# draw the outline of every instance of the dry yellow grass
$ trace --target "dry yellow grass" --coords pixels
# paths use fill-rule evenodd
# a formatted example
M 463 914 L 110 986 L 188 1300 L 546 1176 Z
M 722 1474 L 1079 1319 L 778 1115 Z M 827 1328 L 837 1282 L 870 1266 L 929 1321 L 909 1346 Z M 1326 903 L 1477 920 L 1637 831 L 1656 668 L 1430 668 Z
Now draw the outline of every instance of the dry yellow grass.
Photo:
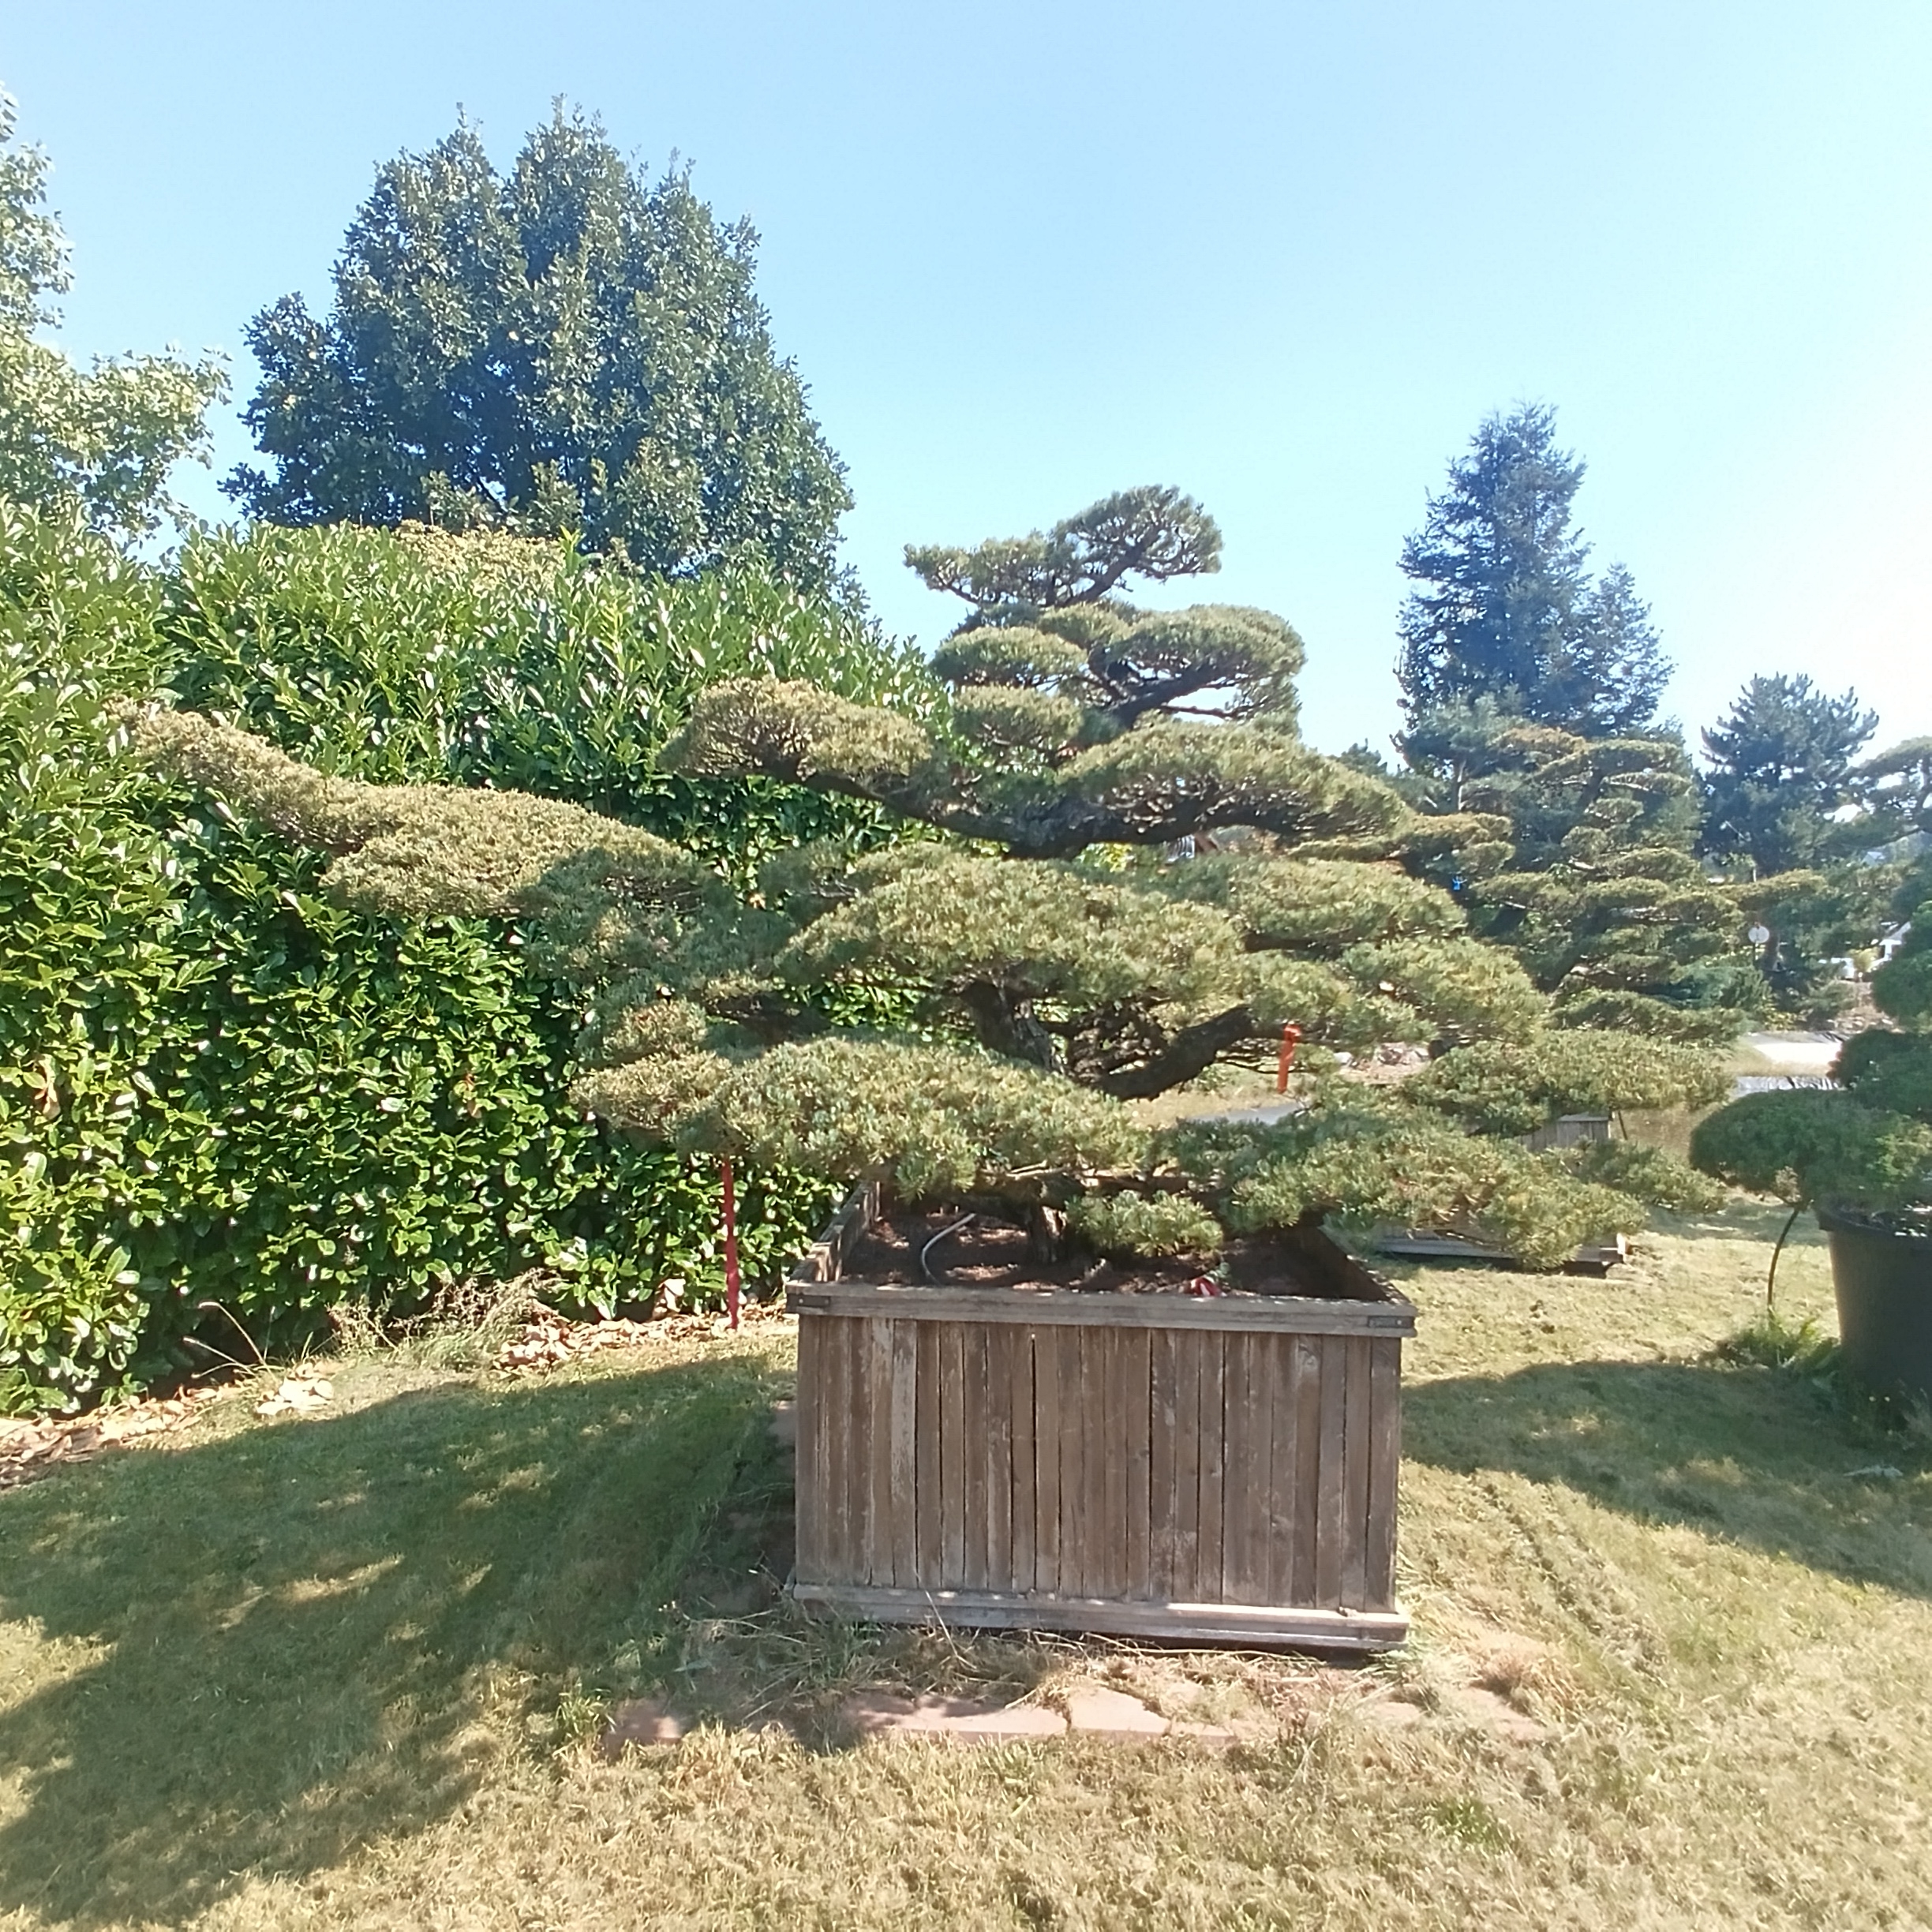
M 1675 1222 L 1604 1282 L 1456 1271 L 1412 1277 L 1423 1320 L 1410 1364 L 1402 1563 L 1417 1637 L 1405 1658 L 1346 1672 L 1304 1663 L 804 1628 L 757 1604 L 750 1568 L 781 1499 L 758 1422 L 788 1372 L 781 1325 L 739 1344 L 687 1343 L 522 1387 L 380 1357 L 342 1365 L 331 1416 L 258 1425 L 236 1401 L 195 1432 L 0 1498 L 0 1927 L 597 1926 L 1548 1928 L 1913 1927 L 1932 1924 L 1932 1477 L 1923 1448 L 1798 1376 L 1712 1361 L 1710 1346 L 1754 1314 L 1777 1210 L 1743 1204 L 1724 1215 Z M 1171 1708 L 1260 1717 L 1264 1741 L 1220 1757 L 1185 1745 L 817 1748 L 739 1724 L 611 1765 L 568 1737 L 593 1728 L 598 1698 L 667 1678 L 691 1708 L 743 1714 L 774 1697 L 808 1714 L 852 1681 L 992 1684 L 1039 1695 L 1097 1671 Z M 1829 1309 L 1822 1246 L 1807 1229 L 1780 1271 L 1780 1298 L 1794 1315 Z M 1422 1716 L 1392 1726 L 1391 1697 Z

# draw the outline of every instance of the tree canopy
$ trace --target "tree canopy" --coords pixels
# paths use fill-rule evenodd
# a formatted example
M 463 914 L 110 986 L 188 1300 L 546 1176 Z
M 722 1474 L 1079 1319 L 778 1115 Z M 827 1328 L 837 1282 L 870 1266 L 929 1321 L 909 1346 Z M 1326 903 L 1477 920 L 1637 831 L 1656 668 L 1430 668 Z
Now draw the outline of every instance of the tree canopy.
M 44 206 L 50 161 L 41 149 L 18 144 L 15 102 L 0 92 L 0 497 L 57 514 L 71 505 L 99 532 L 123 541 L 142 537 L 182 514 L 167 489 L 170 470 L 183 457 L 207 458 L 206 411 L 226 391 L 227 377 L 217 358 L 189 361 L 171 352 L 98 358 L 85 369 L 39 336 L 60 320 L 50 300 L 71 286 L 66 235 Z
M 837 519 L 850 503 L 841 467 L 811 416 L 797 372 L 777 354 L 752 282 L 756 236 L 744 222 L 721 228 L 676 168 L 647 188 L 592 118 L 559 107 L 500 176 L 467 122 L 425 155 L 404 154 L 385 166 L 346 235 L 326 320 L 288 295 L 256 316 L 246 338 L 264 373 L 244 414 L 272 470 L 238 467 L 226 488 L 253 515 L 281 522 L 502 524 L 544 534 L 576 534 L 589 548 L 622 547 L 641 567 L 676 575 L 750 553 L 800 580 L 822 581 L 829 573 Z
M 1537 405 L 1485 420 L 1466 455 L 1451 462 L 1447 489 L 1429 499 L 1424 527 L 1404 543 L 1400 567 L 1417 587 L 1402 606 L 1398 677 L 1412 724 L 1443 704 L 1486 698 L 1528 719 L 1593 737 L 1638 735 L 1651 727 L 1670 667 L 1628 571 L 1615 564 L 1593 582 L 1586 569 L 1590 547 L 1571 526 L 1572 503 L 1585 476 L 1585 465 L 1556 447 L 1554 411 Z
M 1508 953 L 1473 938 L 1454 900 L 1395 863 L 1413 817 L 1387 786 L 1303 748 L 1279 721 L 1297 647 L 1279 618 L 1210 606 L 1155 620 L 1105 591 L 964 630 L 942 653 L 937 687 L 889 709 L 851 702 L 796 680 L 744 679 L 705 694 L 665 758 L 688 776 L 769 781 L 873 800 L 901 818 L 907 837 L 870 853 L 818 843 L 774 858 L 746 893 L 684 850 L 578 807 L 508 792 L 363 785 L 315 773 L 234 728 L 179 713 L 150 715 L 141 730 L 151 758 L 334 853 L 333 889 L 356 904 L 402 913 L 505 912 L 536 922 L 541 957 L 583 986 L 593 1059 L 578 1096 L 605 1118 L 681 1151 L 784 1160 L 840 1179 L 882 1167 L 904 1196 L 996 1199 L 1050 1242 L 1215 1245 L 1225 1234 L 1329 1212 L 1484 1229 L 1552 1266 L 1590 1234 L 1642 1221 L 1627 1177 L 1616 1186 L 1507 1137 L 1576 1104 L 1642 1095 L 1646 1105 L 1708 1096 L 1710 1069 L 1687 1047 L 1549 1031 L 1549 1005 Z M 1222 1122 L 1157 1136 L 1132 1109 L 1234 1055 L 1266 1054 L 1287 1021 L 1305 1033 L 1301 1111 L 1271 1128 Z M 1335 1056 L 1419 1038 L 1440 1048 L 1427 1093 L 1389 1095 L 1349 1077 Z M 1209 719 L 1178 713 L 1205 690 L 1254 692 L 1251 715 Z M 1189 834 L 1216 847 L 1178 857 Z

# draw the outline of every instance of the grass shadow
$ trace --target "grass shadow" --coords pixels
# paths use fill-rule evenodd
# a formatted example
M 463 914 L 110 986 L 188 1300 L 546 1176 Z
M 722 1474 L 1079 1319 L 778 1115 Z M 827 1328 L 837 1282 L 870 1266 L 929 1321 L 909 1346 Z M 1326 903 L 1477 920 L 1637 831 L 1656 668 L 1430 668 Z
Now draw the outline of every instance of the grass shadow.
M 0 1709 L 0 1907 L 69 1923 L 176 1922 L 206 1907 L 252 1869 L 301 1878 L 370 1838 L 415 1830 L 458 1807 L 503 1750 L 549 1747 L 560 1702 L 627 1646 L 643 1657 L 677 1641 L 676 1600 L 726 1523 L 722 1506 L 760 1458 L 773 1379 L 758 1360 L 734 1356 L 625 1376 L 508 1390 L 465 1384 L 411 1392 L 335 1417 L 254 1428 L 189 1447 L 124 1455 L 0 1497 L 0 1680 L 25 1656 L 28 1688 Z
M 1507 1374 L 1464 1376 L 1412 1384 L 1404 1391 L 1404 1456 L 1461 1475 L 1510 1471 L 1537 1482 L 1563 1485 L 1644 1522 L 1675 1524 L 1795 1560 L 1848 1580 L 1932 1599 L 1932 1533 L 1925 1522 L 1932 1495 L 1932 1460 L 1923 1443 L 1848 1409 L 1829 1383 L 1748 1364 L 1595 1361 L 1531 1365 Z

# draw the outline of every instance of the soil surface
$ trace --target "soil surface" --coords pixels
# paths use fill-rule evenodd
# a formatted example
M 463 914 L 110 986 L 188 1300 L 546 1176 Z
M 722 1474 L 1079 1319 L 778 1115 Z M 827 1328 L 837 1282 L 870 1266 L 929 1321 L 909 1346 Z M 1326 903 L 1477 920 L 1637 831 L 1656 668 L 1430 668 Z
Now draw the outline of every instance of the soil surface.
M 1376 1278 L 1320 1234 L 1241 1237 L 1230 1241 L 1219 1256 L 1116 1263 L 1080 1251 L 1047 1266 L 1029 1259 L 1028 1232 L 1015 1224 L 948 1207 L 918 1212 L 897 1208 L 873 1223 L 846 1257 L 844 1279 L 863 1282 L 989 1288 L 1070 1287 L 1098 1292 L 1293 1296 L 1366 1301 L 1387 1298 Z

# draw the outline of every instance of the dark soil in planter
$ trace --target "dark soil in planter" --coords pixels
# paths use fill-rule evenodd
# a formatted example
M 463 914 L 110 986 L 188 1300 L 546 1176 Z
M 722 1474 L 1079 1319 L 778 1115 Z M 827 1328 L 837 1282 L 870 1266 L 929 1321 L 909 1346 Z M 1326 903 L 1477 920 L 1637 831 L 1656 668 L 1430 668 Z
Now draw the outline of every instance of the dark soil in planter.
M 1092 1292 L 1198 1294 L 1209 1291 L 1236 1297 L 1284 1296 L 1371 1301 L 1389 1298 L 1388 1288 L 1318 1230 L 1294 1230 L 1232 1240 L 1218 1256 L 1117 1263 L 1079 1250 L 1048 1266 L 1030 1259 L 1028 1233 L 1018 1225 L 976 1214 L 961 1226 L 962 1209 L 942 1208 L 918 1211 L 893 1208 L 872 1224 L 848 1251 L 843 1271 L 845 1279 L 867 1282 L 979 1288 L 1068 1287 Z

